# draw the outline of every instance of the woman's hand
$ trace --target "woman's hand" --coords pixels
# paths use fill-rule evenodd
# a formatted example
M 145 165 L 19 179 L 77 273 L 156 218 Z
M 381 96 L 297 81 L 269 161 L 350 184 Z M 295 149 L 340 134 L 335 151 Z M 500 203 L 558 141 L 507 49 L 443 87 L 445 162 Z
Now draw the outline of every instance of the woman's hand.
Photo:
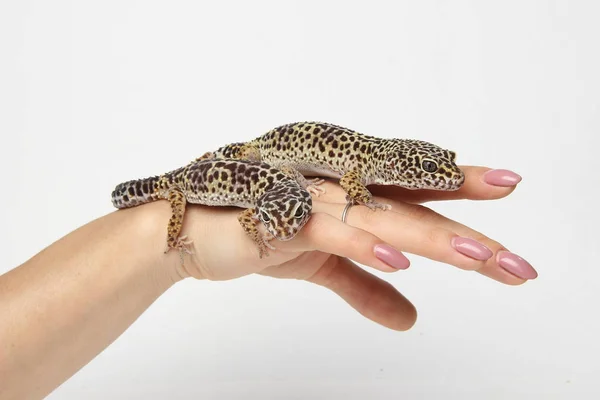
M 391 272 L 407 268 L 410 262 L 399 252 L 404 251 L 481 273 L 506 284 L 519 284 L 538 275 L 528 263 L 504 249 L 502 245 L 469 228 L 416 204 L 431 200 L 472 199 L 496 199 L 508 195 L 521 178 L 505 171 L 486 172 L 486 168 L 464 167 L 467 177 L 464 187 L 456 192 L 405 191 L 394 187 L 373 187 L 374 192 L 383 197 L 377 200 L 393 205 L 390 211 L 372 211 L 362 206 L 350 207 L 346 223 L 339 221 L 346 202 L 344 192 L 335 183 L 325 183 L 326 194 L 315 200 L 311 220 L 292 241 L 284 242 L 272 241 L 277 248 L 269 257 L 259 259 L 257 246 L 246 235 L 237 220 L 240 208 L 188 206 L 182 231 L 193 240 L 195 254 L 185 257 L 183 266 L 177 252 L 171 251 L 165 255 L 166 228 L 171 212 L 169 203 L 162 201 L 111 213 L 81 227 L 57 241 L 18 267 L 0 276 L 0 320 L 10 320 L 10 324 L 0 325 L 0 382 L 0 398 L 43 397 L 93 358 L 121 334 L 151 304 L 176 282 L 187 277 L 215 280 L 230 279 L 254 273 L 280 278 L 301 279 L 324 286 L 335 292 L 365 317 L 392 329 L 408 330 L 416 320 L 416 309 L 393 286 L 356 265 L 353 261 L 384 272 Z
M 409 267 L 409 262 L 399 251 L 405 251 L 468 270 L 473 270 L 505 284 L 516 285 L 536 277 L 537 273 L 525 260 L 509 252 L 499 243 L 459 223 L 444 217 L 417 203 L 436 200 L 469 199 L 485 200 L 502 198 L 511 193 L 520 179 L 516 174 L 503 170 L 492 171 L 481 167 L 462 167 L 466 175 L 465 185 L 457 192 L 409 191 L 394 187 L 371 187 L 372 191 L 380 196 L 377 201 L 392 204 L 392 211 L 373 211 L 363 206 L 351 206 L 345 223 L 340 220 L 345 204 L 345 193 L 336 183 L 328 182 L 322 184 L 327 193 L 313 199 L 313 216 L 297 237 L 288 242 L 271 241 L 277 250 L 271 251 L 269 257 L 259 259 L 255 244 L 242 231 L 237 220 L 239 209 L 188 206 L 183 232 L 193 240 L 195 252 L 192 256 L 186 256 L 184 265 L 175 265 L 181 277 L 192 276 L 199 279 L 224 280 L 255 273 L 281 278 L 303 279 L 329 288 L 340 296 L 359 312 L 368 318 L 392 329 L 407 330 L 416 322 L 416 312 L 412 304 L 389 284 L 360 268 L 350 260 L 386 272 L 392 272 Z M 179 256 L 170 255 L 171 262 L 179 263 Z M 168 212 L 168 205 L 163 204 L 163 208 Z

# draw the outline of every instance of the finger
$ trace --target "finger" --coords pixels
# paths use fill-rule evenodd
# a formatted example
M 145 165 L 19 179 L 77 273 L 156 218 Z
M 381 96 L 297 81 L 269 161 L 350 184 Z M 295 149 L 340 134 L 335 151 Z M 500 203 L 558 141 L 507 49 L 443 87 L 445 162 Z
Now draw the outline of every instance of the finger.
M 519 284 L 538 277 L 537 271 L 523 258 L 511 252 L 503 245 L 480 232 L 442 215 L 424 206 L 397 202 L 392 201 L 393 210 L 403 215 L 408 216 L 425 224 L 445 229 L 457 235 L 450 244 L 454 249 L 467 255 L 478 251 L 477 246 L 481 245 L 490 250 L 493 255 L 478 271 L 484 275 L 497 280 L 504 281 L 509 280 L 514 281 L 510 276 L 520 278 L 512 284 Z
M 415 307 L 399 292 L 389 283 L 367 272 L 349 260 L 338 257 L 330 257 L 328 262 L 315 274 L 307 280 L 332 290 L 363 316 L 381 325 L 394 330 L 405 331 L 411 328 L 416 321 L 417 315 Z
M 319 251 L 351 259 L 361 264 L 369 266 L 383 272 L 392 272 L 409 267 L 410 262 L 403 254 L 370 232 L 343 223 L 340 219 L 328 214 L 313 212 L 311 218 L 294 239 L 286 242 L 272 242 L 277 249 L 283 251 Z
M 506 253 L 501 253 L 506 248 L 493 240 L 487 240 L 487 246 L 469 238 L 469 234 L 478 237 L 484 237 L 474 232 L 461 231 L 468 239 L 461 239 L 461 235 L 454 230 L 454 226 L 448 223 L 439 225 L 437 220 L 425 211 L 426 207 L 415 205 L 409 205 L 384 199 L 393 206 L 391 211 L 371 210 L 364 206 L 352 206 L 347 215 L 347 223 L 352 226 L 369 231 L 378 237 L 400 250 L 452 265 L 465 270 L 474 270 L 506 284 L 517 285 L 536 276 L 531 275 L 522 277 L 515 275 L 516 268 L 509 269 L 506 262 L 499 262 L 499 254 L 505 257 Z M 313 209 L 333 215 L 340 215 L 344 206 L 340 204 L 321 202 L 313 202 Z M 406 208 L 415 207 L 410 211 Z M 514 259 L 508 261 L 514 264 Z
M 412 203 L 422 203 L 432 201 L 465 199 L 474 200 L 488 200 L 499 199 L 507 196 L 515 190 L 516 186 L 522 179 L 519 175 L 511 171 L 500 169 L 494 170 L 486 167 L 472 166 L 460 166 L 465 174 L 465 182 L 459 190 L 453 191 L 417 190 L 410 190 L 395 186 L 369 186 L 369 190 L 375 195 L 397 199 Z

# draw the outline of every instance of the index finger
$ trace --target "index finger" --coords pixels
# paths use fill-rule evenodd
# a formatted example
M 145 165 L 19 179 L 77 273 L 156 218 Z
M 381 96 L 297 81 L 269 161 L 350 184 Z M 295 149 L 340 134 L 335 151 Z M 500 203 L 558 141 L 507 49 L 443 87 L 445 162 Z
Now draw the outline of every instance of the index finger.
M 370 186 L 369 189 L 374 195 L 398 199 L 410 203 L 423 203 L 431 201 L 452 200 L 466 199 L 469 200 L 490 200 L 499 199 L 507 196 L 515 190 L 517 184 L 522 180 L 521 176 L 509 170 L 503 169 L 492 169 L 487 167 L 477 166 L 459 166 L 465 174 L 465 181 L 463 185 L 459 190 L 453 191 L 417 190 L 412 190 L 406 189 L 396 186 Z

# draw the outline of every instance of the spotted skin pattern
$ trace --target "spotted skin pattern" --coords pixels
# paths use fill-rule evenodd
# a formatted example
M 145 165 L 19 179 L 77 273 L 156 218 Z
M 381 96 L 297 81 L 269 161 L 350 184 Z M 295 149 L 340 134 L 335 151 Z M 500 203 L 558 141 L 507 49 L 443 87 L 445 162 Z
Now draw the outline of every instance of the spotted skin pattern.
M 391 205 L 376 203 L 366 186 L 371 184 L 384 185 L 394 185 L 410 189 L 423 189 L 452 191 L 461 188 L 466 176 L 455 163 L 456 153 L 425 141 L 410 139 L 386 139 L 365 135 L 346 128 L 328 123 L 314 122 L 297 122 L 277 127 L 251 141 L 226 145 L 213 152 L 207 152 L 198 159 L 212 159 L 227 158 L 252 160 L 265 162 L 293 177 L 306 189 L 317 196 L 325 191 L 317 186 L 324 180 L 320 179 L 307 180 L 303 176 L 310 176 L 338 178 L 340 185 L 346 192 L 348 201 L 358 204 L 362 204 L 372 209 L 390 209 Z
M 185 236 L 180 236 L 187 203 L 214 206 L 234 206 L 247 209 L 239 213 L 238 220 L 244 231 L 257 244 L 260 258 L 268 255 L 268 248 L 275 249 L 269 242 L 273 238 L 283 241 L 292 240 L 309 219 L 312 209 L 312 200 L 309 192 L 298 184 L 294 179 L 265 163 L 243 160 L 218 159 L 220 160 L 196 160 L 186 166 L 159 176 L 125 182 L 117 185 L 112 193 L 112 204 L 119 209 L 132 207 L 153 201 L 166 200 L 170 203 L 172 212 L 167 229 L 167 245 L 165 253 L 174 248 L 186 253 L 191 253 L 188 247 L 192 242 Z M 258 222 L 264 225 L 266 233 L 262 235 L 257 227 Z

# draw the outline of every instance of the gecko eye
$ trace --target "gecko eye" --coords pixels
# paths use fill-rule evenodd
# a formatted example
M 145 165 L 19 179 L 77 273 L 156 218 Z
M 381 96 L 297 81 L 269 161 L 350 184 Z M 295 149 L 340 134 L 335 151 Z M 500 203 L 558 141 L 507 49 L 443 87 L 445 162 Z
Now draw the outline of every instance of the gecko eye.
M 302 206 L 299 206 L 296 211 L 294 215 L 297 218 L 302 218 L 300 217 L 304 216 L 305 212 Z
M 422 169 L 427 172 L 432 173 L 436 172 L 438 170 L 438 166 L 435 162 L 428 160 L 424 160 L 422 163 Z
M 266 211 L 262 210 L 261 209 L 259 215 L 261 220 L 265 223 L 271 222 L 270 221 L 271 217 L 270 216 Z

